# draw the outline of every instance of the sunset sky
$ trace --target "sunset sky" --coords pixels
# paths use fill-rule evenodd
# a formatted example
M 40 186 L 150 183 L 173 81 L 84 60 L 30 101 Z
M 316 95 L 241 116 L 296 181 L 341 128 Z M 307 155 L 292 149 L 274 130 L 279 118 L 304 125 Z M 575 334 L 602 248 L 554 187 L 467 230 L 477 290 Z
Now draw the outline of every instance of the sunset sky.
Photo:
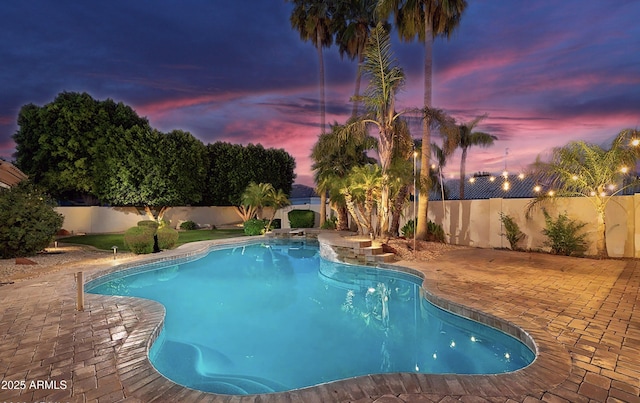
M 297 183 L 312 185 L 309 154 L 319 132 L 317 55 L 312 44 L 302 42 L 288 21 L 292 6 L 282 0 L 156 1 L 124 1 L 97 2 L 8 0 L 0 6 L 0 156 L 12 161 L 17 113 L 24 104 L 45 105 L 61 91 L 85 92 L 100 100 L 108 98 L 128 104 L 159 130 L 185 129 L 204 142 L 260 143 L 266 147 L 283 148 L 296 158 Z M 469 0 L 460 28 L 449 41 L 438 39 L 434 47 L 433 104 L 463 122 L 485 113 L 489 116 L 479 128 L 500 138 L 491 149 L 470 149 L 466 172 L 503 170 L 506 150 L 509 171 L 523 169 L 540 154 L 577 138 L 604 145 L 621 130 L 640 126 L 640 1 L 578 0 Z M 341 60 L 335 47 L 325 51 L 328 122 L 344 122 L 352 109 L 349 100 L 354 88 L 356 62 Z M 399 95 L 399 108 L 423 106 L 423 47 L 417 43 L 400 43 L 393 31 L 393 49 L 407 76 L 406 87 Z M 446 176 L 458 175 L 459 157 L 455 156 L 444 169 Z

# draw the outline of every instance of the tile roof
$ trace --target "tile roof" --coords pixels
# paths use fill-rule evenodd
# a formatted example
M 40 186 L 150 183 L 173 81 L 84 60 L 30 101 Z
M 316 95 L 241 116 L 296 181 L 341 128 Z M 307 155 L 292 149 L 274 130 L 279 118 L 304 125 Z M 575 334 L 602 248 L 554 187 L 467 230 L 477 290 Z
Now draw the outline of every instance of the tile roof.
M 12 164 L 4 160 L 0 160 L 0 187 L 10 187 L 15 185 L 21 181 L 28 178 L 25 174 Z

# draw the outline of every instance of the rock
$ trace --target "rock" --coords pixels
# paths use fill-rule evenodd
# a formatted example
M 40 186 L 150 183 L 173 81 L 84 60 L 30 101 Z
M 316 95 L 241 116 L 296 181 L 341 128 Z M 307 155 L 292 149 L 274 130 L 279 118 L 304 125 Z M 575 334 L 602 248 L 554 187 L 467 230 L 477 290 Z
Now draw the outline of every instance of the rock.
M 16 265 L 37 265 L 37 262 L 31 260 L 26 258 L 21 257 L 17 257 L 15 261 Z

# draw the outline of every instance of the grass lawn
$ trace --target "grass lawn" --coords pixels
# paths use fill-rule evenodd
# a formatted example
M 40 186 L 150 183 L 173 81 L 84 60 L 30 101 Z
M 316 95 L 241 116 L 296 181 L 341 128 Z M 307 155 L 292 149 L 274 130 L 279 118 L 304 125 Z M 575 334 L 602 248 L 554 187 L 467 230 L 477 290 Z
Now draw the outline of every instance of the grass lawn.
M 117 246 L 119 251 L 129 251 L 124 242 L 124 233 L 120 234 L 98 234 L 67 237 L 58 240 L 62 243 L 69 243 L 89 245 L 99 249 L 111 251 L 112 246 Z M 178 245 L 180 245 L 191 242 L 207 240 L 213 240 L 243 236 L 245 235 L 243 229 L 216 229 L 214 230 L 203 230 L 179 231 Z

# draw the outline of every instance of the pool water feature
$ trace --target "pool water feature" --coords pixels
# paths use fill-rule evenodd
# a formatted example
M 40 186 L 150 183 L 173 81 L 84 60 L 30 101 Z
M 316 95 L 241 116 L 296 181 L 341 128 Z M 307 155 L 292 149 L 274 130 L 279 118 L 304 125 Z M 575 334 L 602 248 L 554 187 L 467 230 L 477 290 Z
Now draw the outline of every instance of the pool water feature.
M 495 329 L 439 309 L 424 298 L 420 277 L 400 271 L 334 263 L 320 258 L 317 243 L 272 241 L 214 250 L 201 257 L 169 261 L 96 279 L 86 285 L 88 292 L 110 295 L 133 296 L 155 300 L 166 306 L 165 326 L 149 352 L 151 362 L 160 373 L 177 383 L 191 388 L 215 393 L 236 395 L 279 392 L 367 374 L 405 372 L 428 373 L 493 374 L 513 371 L 526 366 L 534 360 L 533 352 L 518 340 Z

